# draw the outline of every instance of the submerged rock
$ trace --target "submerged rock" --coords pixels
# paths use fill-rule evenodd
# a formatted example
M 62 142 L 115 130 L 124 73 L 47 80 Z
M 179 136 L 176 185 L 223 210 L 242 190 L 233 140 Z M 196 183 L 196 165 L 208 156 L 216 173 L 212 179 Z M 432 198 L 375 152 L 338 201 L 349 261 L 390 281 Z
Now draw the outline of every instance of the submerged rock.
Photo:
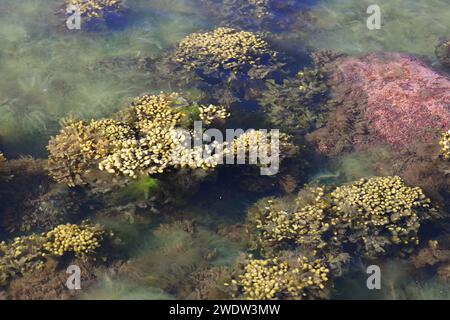
M 337 119 L 329 121 L 328 128 L 324 130 L 330 133 L 323 136 L 319 132 L 312 136 L 321 151 L 328 152 L 340 145 L 338 139 L 346 139 L 353 145 L 360 146 L 365 144 L 384 143 L 396 148 L 401 148 L 417 143 L 433 143 L 441 132 L 450 127 L 450 80 L 429 68 L 420 60 L 408 55 L 396 53 L 371 54 L 358 58 L 340 58 L 331 63 L 328 67 L 330 71 L 330 80 L 335 91 L 340 105 L 336 110 L 344 113 L 340 116 L 344 118 L 341 125 Z M 347 132 L 348 136 L 342 137 L 342 131 Z

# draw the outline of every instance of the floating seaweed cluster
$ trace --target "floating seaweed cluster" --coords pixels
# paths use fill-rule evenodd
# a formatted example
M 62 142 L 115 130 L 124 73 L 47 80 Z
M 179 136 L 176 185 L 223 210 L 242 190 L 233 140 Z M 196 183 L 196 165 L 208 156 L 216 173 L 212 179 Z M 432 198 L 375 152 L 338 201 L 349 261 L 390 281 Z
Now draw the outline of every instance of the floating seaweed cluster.
M 155 54 L 137 46 L 90 62 L 86 69 L 120 78 L 122 70 L 132 79 L 137 68 L 145 87 L 156 83 L 144 93 L 134 88 L 122 95 L 139 92 L 120 110 L 123 100 L 110 96 L 116 107 L 97 117 L 63 117 L 60 131 L 47 142 L 48 159 L 17 157 L 9 144 L 0 154 L 0 295 L 11 299 L 136 297 L 194 299 L 329 299 L 337 296 L 336 280 L 353 278 L 358 269 L 355 265 L 376 261 L 385 267 L 395 258 L 422 275 L 449 280 L 450 260 L 448 236 L 450 133 L 450 81 L 445 69 L 437 71 L 418 58 L 405 53 L 376 53 L 354 56 L 327 50 L 304 51 L 303 32 L 294 29 L 315 30 L 323 21 L 299 1 L 253 0 L 191 0 L 215 20 L 214 27 L 183 34 L 175 44 Z M 81 36 L 94 39 L 116 34 L 110 24 L 125 12 L 124 1 L 66 1 L 78 7 L 87 25 Z M 81 267 L 88 291 L 68 292 L 65 287 L 65 268 L 73 263 Z M 47 88 L 71 91 L 66 81 L 49 79 L 35 95 L 47 95 Z M 435 49 L 442 68 L 448 67 L 448 41 L 442 40 Z M 261 176 L 262 169 L 269 169 L 268 156 L 282 160 L 271 176 Z M 225 141 L 217 140 L 217 134 L 223 134 L 231 128 L 246 128 Z M 139 6 L 147 6 L 138 1 L 127 9 L 130 17 L 138 16 Z M 57 27 L 54 31 L 67 37 L 76 36 Z M 146 33 L 138 40 L 153 42 Z M 164 5 L 158 2 L 154 8 L 164 11 Z M 167 84 L 168 90 L 159 91 L 161 83 Z M 7 101 L 8 108 L 14 109 L 14 101 Z M 192 142 L 207 139 L 199 145 Z

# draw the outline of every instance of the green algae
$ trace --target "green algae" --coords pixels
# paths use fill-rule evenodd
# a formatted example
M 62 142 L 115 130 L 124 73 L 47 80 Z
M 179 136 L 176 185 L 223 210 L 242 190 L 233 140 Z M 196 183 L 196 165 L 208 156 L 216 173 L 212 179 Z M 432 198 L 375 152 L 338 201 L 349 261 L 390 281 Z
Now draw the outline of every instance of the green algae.
M 62 2 L 53 0 L 40 1 L 28 0 L 18 2 L 7 0 L 2 2 L 0 13 L 0 73 L 9 76 L 0 78 L 0 136 L 7 145 L 14 145 L 15 150 L 24 153 L 28 153 L 29 144 L 24 142 L 29 137 L 39 133 L 43 141 L 56 132 L 59 119 L 66 117 L 73 117 L 85 119 L 104 117 L 120 109 L 134 97 L 147 92 L 157 92 L 169 89 L 169 84 L 155 81 L 155 75 L 138 67 L 137 63 L 140 59 L 153 58 L 160 55 L 189 33 L 197 30 L 203 23 L 198 19 L 191 19 L 181 12 L 165 11 L 160 2 L 158 11 L 142 1 L 137 1 L 130 18 L 134 22 L 119 30 L 100 32 L 88 32 L 84 30 L 69 32 L 61 30 L 61 22 L 54 12 Z M 117 63 L 123 60 L 130 63 Z
M 425 1 L 409 0 L 380 0 L 375 3 L 369 0 L 350 0 L 346 1 L 336 0 L 320 0 L 318 5 L 312 8 L 312 15 L 316 20 L 317 31 L 306 34 L 306 41 L 312 47 L 339 50 L 346 53 L 355 54 L 382 51 L 392 51 L 407 52 L 434 58 L 434 47 L 441 37 L 446 37 L 450 28 L 450 13 L 448 9 L 448 0 L 429 0 Z M 369 16 L 366 12 L 368 7 L 375 4 L 381 8 L 381 30 L 368 30 L 366 23 Z

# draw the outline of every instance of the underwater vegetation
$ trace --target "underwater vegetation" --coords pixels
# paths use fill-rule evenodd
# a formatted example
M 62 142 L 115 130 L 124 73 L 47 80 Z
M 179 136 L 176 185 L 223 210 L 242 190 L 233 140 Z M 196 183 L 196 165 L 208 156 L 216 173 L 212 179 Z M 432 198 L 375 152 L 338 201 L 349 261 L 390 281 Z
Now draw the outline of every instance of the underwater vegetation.
M 261 64 L 274 57 L 274 52 L 269 49 L 269 45 L 260 37 L 250 32 L 240 31 L 230 28 L 217 28 L 211 32 L 205 33 L 195 33 L 190 35 L 181 41 L 175 55 L 176 61 L 182 63 L 187 69 L 200 69 L 206 74 L 216 72 L 221 69 L 237 72 L 250 67 Z
M 85 28 L 71 32 L 66 31 L 65 20 L 60 21 L 61 16 L 54 12 L 67 1 L 44 0 L 40 4 L 33 0 L 25 0 L 20 2 L 5 0 L 2 4 L 0 38 L 2 42 L 0 65 L 0 71 L 9 77 L 0 80 L 0 133 L 3 143 L 19 154 L 28 154 L 45 157 L 44 148 L 49 137 L 58 131 L 60 118 L 74 117 L 80 119 L 103 118 L 119 110 L 121 106 L 131 102 L 133 98 L 148 92 L 159 92 L 163 90 L 170 90 L 170 81 L 157 70 L 160 63 L 153 61 L 189 33 L 196 31 L 204 24 L 200 17 L 194 19 L 166 9 L 154 10 L 148 2 L 133 1 L 133 14 L 127 18 L 127 27 L 113 32 L 109 29 L 96 32 L 84 32 Z
M 207 8 L 210 13 L 216 16 L 226 25 L 251 30 L 266 25 L 274 23 L 281 23 L 280 19 L 276 19 L 277 11 L 291 9 L 293 5 L 293 1 L 286 1 L 282 3 L 280 1 L 262 0 L 217 0 L 211 1 L 201 0 L 202 4 Z
M 307 191 L 308 195 L 304 198 L 305 192 L 295 201 L 279 201 L 276 199 L 264 199 L 255 204 L 249 211 L 248 219 L 249 241 L 249 247 L 258 250 L 264 255 L 273 253 L 280 249 L 286 249 L 283 244 L 303 245 L 307 248 L 320 248 L 326 245 L 322 236 L 330 226 L 324 221 L 325 217 L 325 209 L 327 205 L 322 199 L 324 192 L 323 188 L 314 188 Z M 310 200 L 307 202 L 303 200 Z
M 223 120 L 227 119 L 230 115 L 230 114 L 225 107 L 219 107 L 212 105 L 208 105 L 210 106 L 201 106 L 199 109 L 199 117 L 201 121 L 207 125 L 211 124 L 216 120 L 222 119 Z
M 418 269 L 427 267 L 431 267 L 435 268 L 437 275 L 444 280 L 448 280 L 450 275 L 449 271 L 449 258 L 450 260 L 449 252 L 446 248 L 446 244 L 447 240 L 445 238 L 442 244 L 440 241 L 434 240 L 429 240 L 426 247 L 422 248 L 418 253 L 411 258 L 413 265 Z
M 56 181 L 65 183 L 69 186 L 81 185 L 85 183 L 83 176 L 87 175 L 93 170 L 98 170 L 135 179 L 139 176 L 161 174 L 170 168 L 213 169 L 221 162 L 226 154 L 230 152 L 237 156 L 251 147 L 259 149 L 264 147 L 268 150 L 270 134 L 253 130 L 236 137 L 228 148 L 225 142 L 219 143 L 214 141 L 209 144 L 198 146 L 191 148 L 191 141 L 181 131 L 176 131 L 177 127 L 192 127 L 191 118 L 192 114 L 198 114 L 198 120 L 205 119 L 211 124 L 215 119 L 224 120 L 230 114 L 222 107 L 201 105 L 189 101 L 176 93 L 171 94 L 147 95 L 136 98 L 128 108 L 114 116 L 122 121 L 112 119 L 94 120 L 88 123 L 81 121 L 70 121 L 61 129 L 60 134 L 51 139 L 48 146 L 49 154 L 49 170 L 52 176 Z M 282 143 L 281 150 L 284 145 L 289 146 L 289 136 L 281 136 Z M 197 108 L 198 112 L 191 113 L 193 109 Z
M 434 47 L 442 37 L 448 37 L 448 32 L 450 25 L 449 14 L 447 8 L 448 3 L 444 0 L 419 1 L 413 0 L 381 0 L 376 3 L 381 9 L 381 30 L 369 30 L 366 25 L 367 19 L 370 15 L 366 14 L 367 8 L 374 3 L 368 0 L 352 0 L 348 1 L 334 0 L 320 0 L 318 4 L 310 7 L 311 23 L 309 32 L 305 32 L 302 38 L 309 47 L 316 49 L 328 49 L 337 50 L 354 55 L 375 52 L 387 51 L 396 52 L 405 52 L 428 56 L 430 59 L 434 58 Z
M 25 275 L 33 271 L 44 269 L 47 256 L 60 257 L 65 254 L 72 253 L 82 258 L 86 259 L 96 251 L 101 245 L 104 232 L 99 225 L 93 225 L 88 222 L 85 222 L 80 226 L 68 224 L 59 226 L 47 233 L 39 234 L 32 234 L 28 236 L 17 237 L 11 242 L 2 241 L 0 244 L 0 285 L 5 287 L 12 277 L 19 275 Z
M 440 41 L 436 47 L 435 52 L 436 56 L 443 67 L 449 68 L 450 66 L 450 42 L 448 39 L 444 39 Z
M 319 153 L 332 157 L 342 156 L 354 152 L 363 152 L 367 155 L 375 148 L 385 148 L 387 153 L 372 169 L 375 175 L 398 175 L 405 179 L 409 184 L 421 186 L 429 193 L 445 199 L 450 181 L 447 172 L 447 165 L 440 155 L 439 144 L 443 132 L 448 130 L 450 118 L 448 88 L 450 82 L 446 76 L 433 70 L 419 59 L 408 55 L 396 53 L 381 53 L 365 55 L 358 57 L 348 57 L 326 51 L 315 54 L 315 60 L 327 77 L 333 98 L 330 102 L 331 106 L 323 127 L 308 134 L 307 138 Z
M 234 242 L 212 233 L 199 222 L 182 218 L 176 220 L 172 220 L 158 226 L 153 230 L 151 236 L 146 238 L 137 249 L 138 253 L 134 258 L 128 260 L 119 270 L 118 279 L 127 280 L 131 283 L 144 283 L 149 287 L 161 288 L 165 293 L 178 297 L 192 299 L 209 298 L 220 296 L 226 299 L 226 289 L 219 279 L 225 279 L 229 274 L 226 270 L 226 264 L 235 259 L 239 253 L 240 246 Z
M 429 220 L 435 220 L 440 217 L 438 209 L 433 206 L 420 188 L 407 186 L 401 178 L 393 176 L 363 179 L 334 188 L 326 187 L 311 187 L 301 190 L 297 196 L 262 199 L 249 209 L 247 224 L 249 249 L 261 258 L 256 259 L 251 256 L 246 261 L 236 265 L 238 275 L 232 282 L 234 289 L 249 298 L 264 299 L 300 299 L 323 298 L 329 296 L 332 285 L 329 280 L 342 276 L 344 268 L 351 257 L 356 258 L 361 256 L 367 259 L 375 259 L 387 254 L 407 253 L 419 245 L 419 230 L 422 224 Z
M 312 69 L 307 68 L 297 73 L 296 77 L 292 78 L 284 79 L 282 84 L 278 84 L 273 80 L 268 80 L 266 89 L 258 100 L 272 125 L 277 128 L 283 128 L 286 132 L 298 134 L 303 134 L 319 127 L 323 124 L 325 117 L 325 113 L 328 109 L 327 103 L 328 95 L 328 87 L 324 76 L 318 68 Z
M 88 124 L 82 121 L 70 122 L 62 129 L 60 133 L 49 142 L 48 149 L 50 153 L 49 161 L 50 171 L 55 179 L 60 182 L 64 182 L 71 186 L 83 184 L 82 175 L 94 168 L 113 174 L 120 174 L 134 178 L 139 175 L 149 175 L 157 173 L 163 173 L 166 168 L 174 163 L 171 158 L 182 153 L 182 137 L 173 135 L 176 125 L 180 124 L 187 115 L 182 113 L 181 108 L 173 108 L 186 102 L 177 94 L 162 94 L 158 96 L 147 95 L 135 99 L 129 108 L 115 117 L 122 119 L 121 123 L 115 119 L 93 120 Z M 214 165 L 214 157 L 201 163 L 194 159 L 195 154 L 186 154 L 179 166 L 190 166 L 196 168 L 207 168 Z M 179 150 L 175 151 L 176 146 L 180 146 Z
M 364 179 L 329 190 L 319 187 L 303 190 L 295 199 L 263 199 L 250 209 L 248 219 L 250 248 L 254 248 L 264 254 L 270 254 L 278 250 L 301 247 L 305 249 L 318 251 L 339 248 L 348 244 L 352 247 L 351 253 L 358 253 L 373 258 L 384 253 L 388 253 L 390 246 L 402 246 L 406 248 L 409 244 L 417 245 L 419 241 L 418 236 L 419 227 L 424 221 L 439 217 L 438 210 L 431 205 L 431 200 L 425 196 L 420 188 L 407 186 L 400 177 L 374 177 L 369 179 Z
M 307 4 L 302 1 L 292 0 L 279 1 L 275 0 L 198 0 L 199 4 L 207 16 L 220 26 L 262 33 L 273 43 L 278 47 L 282 47 L 288 51 L 299 54 L 304 54 L 303 50 L 305 46 L 303 40 L 304 34 L 309 30 L 314 19 L 309 13 L 307 9 Z
M 101 243 L 105 232 L 98 226 L 92 226 L 86 225 L 79 226 L 71 224 L 67 224 L 65 225 L 61 225 L 46 233 L 47 241 L 44 245 L 44 249 L 53 255 L 60 256 L 68 252 L 73 252 L 77 255 L 83 257 L 92 253 L 101 246 Z
M 67 5 L 65 6 L 71 5 L 75 6 L 79 8 L 81 18 L 86 24 L 92 20 L 103 20 L 109 15 L 113 13 L 118 13 L 123 9 L 123 5 L 122 1 L 118 0 L 68 0 Z
M 429 143 L 436 139 L 438 135 L 450 125 L 450 112 L 448 108 L 450 81 L 445 77 L 430 69 L 419 60 L 410 56 L 399 54 L 371 54 L 364 57 L 336 59 L 335 71 L 330 77 L 333 84 L 339 82 L 343 91 L 352 94 L 344 98 L 342 105 L 349 104 L 347 113 L 344 107 L 335 109 L 354 117 L 346 121 L 342 121 L 345 126 L 354 121 L 354 132 L 350 138 L 353 146 L 358 146 L 379 143 L 386 143 L 394 147 L 404 147 L 414 143 Z M 328 142 L 324 140 L 319 142 L 319 148 L 325 152 L 334 152 L 329 149 L 344 148 L 339 141 Z M 325 135 L 331 139 L 338 139 L 342 134 L 330 132 Z
M 240 102 L 252 101 L 259 95 L 261 90 L 265 85 L 265 80 L 270 78 L 281 72 L 284 64 L 283 59 L 271 47 L 261 34 L 227 27 L 218 27 L 211 31 L 202 33 L 198 32 L 190 35 L 180 41 L 167 62 L 169 70 L 176 75 L 180 85 L 187 83 L 205 93 L 208 98 L 222 105 L 230 106 Z
M 444 158 L 448 160 L 449 158 L 450 160 L 450 130 L 444 133 L 443 132 L 442 138 L 439 143 L 441 147 L 441 152 Z
M 448 22 L 443 0 L 433 0 L 426 5 L 410 0 L 381 1 L 383 28 L 369 33 L 366 26 L 367 1 L 227 0 L 133 0 L 69 0 L 21 1 L 5 0 L 0 3 L 0 71 L 4 76 L 0 81 L 0 205 L 0 299 L 322 299 L 366 297 L 390 299 L 448 297 L 450 273 L 449 211 L 450 101 Z M 387 269 L 382 292 L 371 294 L 365 288 L 366 265 L 375 264 Z M 277 175 L 261 177 L 261 170 L 270 168 L 263 160 L 251 158 L 251 151 L 268 150 L 271 157 L 276 150 L 282 162 Z M 69 31 L 64 28 L 67 4 L 80 5 L 83 29 Z M 80 265 L 83 277 L 83 292 L 66 289 L 67 265 Z M 227 128 L 245 128 L 229 140 L 220 143 L 208 128 L 224 134 Z M 221 161 L 228 157 L 251 165 L 235 166 Z M 210 142 L 191 146 L 196 133 Z M 36 159 L 22 154 L 46 157 L 43 144 L 47 144 L 48 158 Z M 279 150 L 271 149 L 274 138 L 279 138 Z M 204 125 L 198 132 L 196 120 Z
M 387 251 L 385 247 L 392 245 L 399 245 L 406 246 L 410 244 L 419 244 L 418 233 L 421 224 L 427 220 L 439 217 L 437 210 L 431 206 L 431 202 L 419 187 L 409 187 L 398 177 L 375 177 L 367 180 L 363 179 L 346 186 L 336 188 L 331 194 L 333 201 L 332 209 L 336 211 L 336 215 L 330 223 L 340 228 L 347 225 L 355 235 L 350 235 L 346 241 L 351 243 L 363 240 L 365 253 L 370 256 Z
M 0 285 L 5 286 L 11 278 L 17 274 L 26 274 L 26 273 L 43 267 L 42 251 L 41 250 L 44 240 L 42 237 L 32 235 L 27 237 L 16 238 L 13 243 L 9 244 L 3 241 L 0 244 L 1 246 Z
M 61 4 L 55 12 L 58 18 L 60 18 L 60 24 L 55 28 L 61 32 L 75 33 L 78 32 L 107 32 L 114 29 L 126 27 L 128 21 L 133 13 L 127 5 L 126 7 L 126 1 L 118 0 L 65 0 L 65 4 Z
M 17 79 L 14 90 L 9 93 L 12 94 L 16 93 L 15 98 L 8 98 L 4 97 L 0 103 L 1 120 L 6 126 L 2 129 L 3 133 L 13 130 L 17 130 L 29 133 L 38 130 L 46 130 L 51 117 L 40 107 L 47 102 L 48 96 L 48 91 L 50 84 L 50 79 L 48 78 L 42 79 L 32 75 L 30 78 Z M 14 124 L 14 120 L 21 119 L 19 128 L 11 128 L 10 126 Z
M 294 299 L 317 299 L 326 297 L 325 288 L 328 283 L 329 270 L 320 259 L 311 260 L 306 256 L 297 256 L 290 253 L 281 253 L 279 257 L 268 259 L 254 259 L 250 255 L 243 267 L 243 273 L 238 276 L 238 280 L 233 279 L 232 284 L 242 291 L 244 297 L 248 299 L 255 300 Z

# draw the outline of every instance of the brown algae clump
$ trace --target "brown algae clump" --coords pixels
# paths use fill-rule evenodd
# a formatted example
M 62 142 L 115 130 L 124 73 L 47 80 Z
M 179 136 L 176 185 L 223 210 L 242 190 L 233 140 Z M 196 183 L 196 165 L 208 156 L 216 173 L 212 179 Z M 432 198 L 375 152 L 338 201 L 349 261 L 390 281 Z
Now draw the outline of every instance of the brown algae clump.
M 231 70 L 235 72 L 247 69 L 254 65 L 259 65 L 275 56 L 274 52 L 270 50 L 267 42 L 257 35 L 251 32 L 243 31 L 239 31 L 232 28 L 220 27 L 210 32 L 204 33 L 193 33 L 181 41 L 175 54 L 175 60 L 183 65 L 188 69 L 199 69 L 206 73 L 212 73 L 219 69 Z
M 220 107 L 212 105 L 207 105 L 209 106 L 201 106 L 199 109 L 200 113 L 199 117 L 203 122 L 204 123 L 208 125 L 212 123 L 216 120 L 223 120 L 227 119 L 230 115 L 226 107 Z
M 136 135 L 130 138 L 120 141 L 121 145 L 101 161 L 99 165 L 100 170 L 104 170 L 110 173 L 118 173 L 135 178 L 139 172 L 149 174 L 162 173 L 171 163 L 172 151 L 175 147 L 176 142 L 173 132 L 176 126 L 181 123 L 183 114 L 174 108 L 179 95 L 175 94 L 168 95 L 162 94 L 157 96 L 153 95 L 146 95 L 135 99 L 129 108 L 122 113 L 130 124 L 136 130 Z
M 237 279 L 232 281 L 245 298 L 253 300 L 303 299 L 325 298 L 327 296 L 326 291 L 326 287 L 329 281 L 329 268 L 325 265 L 321 259 L 310 259 L 305 256 L 296 257 L 289 254 L 279 258 L 263 259 L 255 259 L 250 256 L 243 268 L 243 272 Z
M 86 258 L 94 254 L 96 250 L 100 247 L 106 233 L 100 225 L 93 225 L 85 221 L 80 226 L 71 224 L 61 225 L 46 233 L 17 237 L 10 244 L 4 241 L 0 243 L 0 286 L 7 285 L 10 280 L 17 276 L 24 275 L 37 270 L 44 269 L 47 256 L 60 257 L 67 253 L 73 253 L 76 257 Z
M 334 256 L 338 256 L 339 252 L 360 253 L 371 258 L 376 257 L 387 252 L 391 246 L 399 246 L 403 249 L 408 249 L 410 245 L 415 245 L 419 244 L 418 232 L 422 222 L 430 219 L 439 217 L 437 209 L 432 206 L 430 199 L 426 197 L 421 188 L 407 186 L 401 178 L 396 176 L 362 179 L 327 192 L 322 188 L 305 189 L 294 199 L 263 199 L 250 209 L 247 223 L 251 248 L 258 250 L 264 255 L 270 255 L 280 249 L 286 249 L 290 250 L 298 248 L 312 250 L 317 253 Z
M 342 241 L 357 244 L 360 250 L 369 256 L 375 256 L 386 251 L 387 247 L 393 245 L 400 245 L 419 244 L 418 233 L 421 223 L 426 220 L 437 216 L 437 210 L 432 207 L 430 199 L 426 197 L 421 188 L 407 186 L 401 178 L 396 176 L 376 177 L 368 179 L 362 179 L 348 185 L 336 188 L 330 195 L 333 206 L 331 211 L 334 216 L 329 223 L 337 230 L 333 233 Z
M 292 137 L 283 133 L 274 134 L 273 132 L 267 132 L 260 130 L 249 129 L 244 133 L 240 135 L 231 143 L 230 152 L 239 159 L 243 159 L 247 155 L 251 164 L 256 164 L 259 166 L 265 166 L 263 159 L 256 159 L 256 155 L 261 152 L 264 154 L 278 153 L 281 160 L 284 158 L 297 153 L 299 148 L 292 143 Z M 271 141 L 278 139 L 279 144 L 275 149 L 277 150 L 272 150 L 272 146 Z
M 442 138 L 439 143 L 441 147 L 441 153 L 444 158 L 444 159 L 449 160 L 450 158 L 450 130 L 446 131 L 448 132 L 443 133 Z
M 298 196 L 293 202 L 292 200 L 271 198 L 262 200 L 250 209 L 248 220 L 249 236 L 250 248 L 259 250 L 264 254 L 271 253 L 281 248 L 288 249 L 294 246 L 300 246 L 312 250 L 320 249 L 326 246 L 324 235 L 329 230 L 329 223 L 326 222 L 326 209 L 330 206 L 324 199 L 324 188 L 312 188 L 303 192 L 307 192 L 311 200 L 307 203 Z
M 68 252 L 72 252 L 77 256 L 84 257 L 95 252 L 101 245 L 105 232 L 99 225 L 91 225 L 86 223 L 80 226 L 73 224 L 68 224 L 60 225 L 47 233 L 46 236 L 47 241 L 43 246 L 45 250 L 49 252 L 52 255 L 61 256 Z
M 89 123 L 81 121 L 69 121 L 56 137 L 52 138 L 47 147 L 49 154 L 49 174 L 58 182 L 62 182 L 70 186 L 87 184 L 89 176 L 95 169 L 119 176 L 135 179 L 139 177 L 165 173 L 169 169 L 187 168 L 192 169 L 213 169 L 223 162 L 225 155 L 237 156 L 239 160 L 247 160 L 247 151 L 249 151 L 249 164 L 265 167 L 273 154 L 281 151 L 281 159 L 296 153 L 297 149 L 290 141 L 290 137 L 285 134 L 274 135 L 261 130 L 249 130 L 229 141 L 214 141 L 192 146 L 192 132 L 196 132 L 193 122 L 202 120 L 207 125 L 217 121 L 222 121 L 229 116 L 227 109 L 220 106 L 198 104 L 187 100 L 176 93 L 168 94 L 161 93 L 160 95 L 146 95 L 136 98 L 130 106 L 110 119 L 93 120 Z M 277 137 L 280 141 L 279 146 L 272 143 Z
M 31 235 L 29 236 L 17 237 L 10 243 L 0 242 L 0 286 L 6 286 L 12 278 L 18 275 L 23 275 L 33 271 L 43 268 L 45 259 L 43 256 L 42 246 L 46 239 L 41 235 Z
M 199 150 L 190 150 L 183 146 L 183 136 L 177 133 L 176 128 L 186 125 L 190 126 L 191 122 L 186 120 L 195 108 L 199 120 L 203 117 L 210 122 L 215 118 L 223 119 L 228 116 L 226 109 L 221 107 L 198 105 L 187 100 L 175 93 L 167 94 L 163 93 L 159 95 L 146 95 L 136 98 L 128 108 L 109 119 L 93 120 L 89 123 L 82 121 L 68 121 L 58 135 L 52 138 L 47 147 L 49 151 L 49 168 L 51 176 L 57 181 L 65 183 L 70 186 L 81 185 L 85 183 L 84 176 L 97 169 L 113 174 L 136 178 L 140 175 L 150 175 L 164 172 L 166 168 L 171 167 L 186 166 L 192 168 L 205 168 L 214 167 L 215 159 L 221 155 L 212 155 L 209 159 L 199 159 L 196 155 Z M 179 155 L 184 154 L 184 158 Z
M 415 245 L 419 243 L 418 232 L 422 222 L 438 216 L 436 210 L 420 188 L 407 186 L 400 177 L 388 176 L 360 180 L 333 189 L 328 187 L 307 187 L 296 196 L 262 199 L 250 208 L 247 220 L 247 231 L 249 239 L 249 249 L 255 252 L 262 259 L 249 258 L 237 265 L 237 274 L 228 285 L 231 289 L 249 299 L 303 299 L 326 298 L 329 294 L 330 283 L 329 278 L 341 275 L 344 267 L 351 257 L 363 255 L 371 259 L 379 257 L 395 245 L 401 250 L 410 249 L 409 244 Z
M 64 123 L 64 127 L 60 130 L 59 134 L 51 138 L 47 147 L 50 154 L 48 163 L 50 174 L 56 181 L 65 183 L 70 186 L 83 184 L 82 176 L 92 169 L 92 163 L 99 159 L 105 157 L 118 147 L 121 141 L 132 136 L 133 131 L 125 124 L 110 120 L 91 121 L 91 123 L 79 121 L 70 120 Z
M 194 112 L 199 114 L 198 121 L 209 112 L 215 110 L 215 112 L 210 114 L 206 124 L 210 124 L 216 118 L 224 119 L 229 116 L 224 107 L 198 105 L 194 103 L 190 103 L 176 93 L 171 94 L 147 95 L 135 99 L 130 108 L 126 110 L 121 114 L 137 132 L 136 136 L 122 142 L 122 146 L 106 157 L 99 165 L 100 170 L 104 170 L 110 173 L 119 173 L 136 179 L 140 174 L 150 175 L 164 172 L 167 167 L 187 167 L 192 169 L 201 168 L 205 169 L 214 168 L 217 164 L 216 159 L 224 155 L 220 153 L 203 158 L 203 147 L 190 149 L 186 148 L 184 144 L 186 137 L 177 130 L 186 124 L 186 119 L 193 108 L 199 110 Z
M 283 84 L 278 84 L 273 80 L 266 81 L 267 89 L 263 91 L 262 95 L 258 100 L 272 125 L 284 128 L 286 132 L 300 133 L 304 133 L 322 126 L 325 121 L 326 112 L 329 108 L 328 101 L 328 88 L 325 77 L 318 68 L 314 69 L 305 68 L 297 74 L 295 78 L 284 79 Z

